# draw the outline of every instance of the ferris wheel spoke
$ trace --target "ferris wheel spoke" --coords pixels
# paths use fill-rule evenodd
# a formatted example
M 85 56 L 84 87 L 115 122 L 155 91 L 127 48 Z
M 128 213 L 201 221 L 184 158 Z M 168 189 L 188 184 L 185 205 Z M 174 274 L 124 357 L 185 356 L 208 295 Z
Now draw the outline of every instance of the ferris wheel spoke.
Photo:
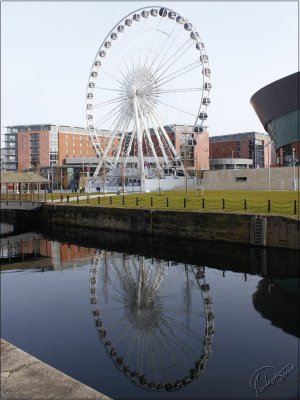
M 158 24 L 155 30 L 153 31 L 155 32 L 152 38 L 151 45 L 150 43 L 149 49 L 154 49 L 154 45 L 157 41 L 158 43 L 157 36 L 159 29 L 157 28 L 159 28 L 162 21 L 159 17 L 158 22 Z M 147 52 L 144 64 L 144 66 L 145 68 L 148 63 L 149 57 L 150 56 L 150 52 Z M 151 69 L 151 65 L 153 64 L 150 64 L 149 70 Z
M 96 127 L 101 125 L 99 124 L 102 124 L 108 121 L 117 115 L 117 116 L 111 126 L 114 126 L 115 121 L 117 120 L 120 114 L 124 108 L 124 104 L 122 103 L 119 104 L 113 109 L 108 113 L 103 116 L 94 123 L 95 128 Z
M 111 91 L 117 92 L 119 93 L 123 93 L 123 91 L 119 89 L 108 88 L 104 87 L 95 86 L 94 89 L 102 90 Z
M 173 93 L 178 93 L 195 92 L 202 92 L 203 90 L 203 88 L 187 88 L 185 89 L 170 89 L 158 90 L 154 93 L 160 94 Z
M 193 43 L 190 43 L 190 40 L 187 40 L 181 47 L 176 49 L 176 50 L 168 59 L 163 62 L 155 72 L 156 77 L 158 75 L 158 79 L 162 76 L 169 70 L 172 65 L 173 64 L 177 61 L 184 55 L 185 55 L 188 50 L 192 47 Z M 165 68 L 160 72 L 159 76 L 158 73 L 163 67 Z M 179 49 L 182 52 L 180 53 L 179 53 Z M 176 57 L 175 59 L 173 58 Z
M 155 87 L 158 88 L 163 85 L 164 85 L 169 82 L 199 67 L 200 63 L 201 62 L 197 61 L 184 67 L 180 69 L 169 75 L 162 78 L 158 81 L 158 85 Z
M 151 65 L 150 64 L 150 68 L 151 70 L 154 65 L 156 61 L 157 63 L 162 53 L 162 59 L 163 59 L 165 55 L 163 52 L 164 49 L 167 45 L 169 41 L 172 37 L 172 34 L 177 27 L 176 24 L 175 24 L 171 32 L 169 33 L 163 31 L 163 27 L 160 31 L 161 32 L 163 32 L 167 37 L 163 43 L 161 45 L 161 41 L 157 41 L 158 45 L 160 45 L 160 49 L 159 49 L 158 53 L 154 59 Z M 162 63 L 162 60 L 161 61 Z
M 170 108 L 175 109 L 177 111 L 179 111 L 185 114 L 190 115 L 196 118 L 198 116 L 196 115 L 191 113 L 178 107 L 176 107 L 162 101 L 163 100 L 158 100 L 158 102 L 165 105 Z
M 113 80 L 114 81 L 118 83 L 118 84 L 122 86 L 122 81 L 121 81 L 118 79 L 117 79 L 113 76 L 104 70 L 102 70 L 102 73 Z
M 181 364 L 178 365 L 174 357 L 176 353 L 176 341 L 174 344 L 173 339 L 171 343 L 169 335 L 167 335 L 162 331 L 160 326 L 158 326 L 158 330 L 154 333 L 153 338 L 154 338 L 156 342 L 156 346 L 164 350 L 164 357 L 169 360 L 169 363 L 171 363 L 178 368 L 181 369 L 181 372 L 185 372 Z
M 164 320 L 164 331 L 159 327 L 160 336 L 162 339 L 164 343 L 171 345 L 178 349 L 179 348 L 191 359 L 193 359 L 194 355 L 194 350 L 189 350 L 188 343 L 188 339 L 184 341 L 176 335 L 174 329 L 173 330 L 174 325 L 174 321 L 168 321 Z M 168 334 L 165 333 L 168 332 Z
M 124 101 L 125 99 L 126 101 L 126 97 L 122 96 L 118 97 L 108 100 L 104 102 L 93 105 L 93 109 L 94 109 L 105 106 L 110 105 L 116 103 L 120 103 Z

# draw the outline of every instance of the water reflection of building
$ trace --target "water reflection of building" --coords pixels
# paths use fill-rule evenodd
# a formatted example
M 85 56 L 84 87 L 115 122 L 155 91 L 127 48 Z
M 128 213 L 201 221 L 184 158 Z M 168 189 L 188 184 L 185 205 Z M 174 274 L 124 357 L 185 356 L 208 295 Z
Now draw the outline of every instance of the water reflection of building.
M 82 264 L 83 260 L 88 259 L 94 255 L 94 249 L 87 248 L 72 244 L 63 244 L 58 242 L 45 239 L 42 235 L 35 232 L 30 232 L 13 236 L 3 237 L 1 238 L 0 254 L 1 264 L 11 268 L 30 268 L 41 267 L 49 269 L 57 269 L 73 267 Z
M 280 328 L 286 332 L 300 338 L 299 325 L 299 279 L 295 278 L 296 277 L 283 279 L 275 278 L 268 278 L 266 277 L 259 282 L 256 291 L 253 295 L 253 304 L 256 310 L 261 314 L 263 318 L 270 320 L 272 324 Z
M 100 339 L 116 367 L 130 379 L 132 383 L 147 390 L 162 391 L 174 391 L 186 386 L 201 375 L 212 352 L 212 339 L 214 332 L 214 317 L 209 285 L 205 282 L 205 267 L 188 265 L 125 254 L 108 252 L 98 250 L 91 264 L 90 281 L 90 300 L 96 328 Z

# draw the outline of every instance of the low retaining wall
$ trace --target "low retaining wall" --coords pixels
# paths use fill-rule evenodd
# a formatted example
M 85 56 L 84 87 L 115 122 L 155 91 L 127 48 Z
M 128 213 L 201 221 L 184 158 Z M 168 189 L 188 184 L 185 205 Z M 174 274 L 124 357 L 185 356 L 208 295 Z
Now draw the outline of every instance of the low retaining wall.
M 296 166 L 295 172 L 292 167 L 282 167 L 251 169 L 241 169 L 209 170 L 204 172 L 202 184 L 204 189 L 209 190 L 287 190 L 295 190 L 294 183 L 297 190 L 299 187 L 299 166 Z M 295 184 L 294 181 L 294 176 L 295 178 Z
M 73 226 L 86 227 L 119 232 L 129 232 L 137 234 L 196 240 L 204 240 L 251 245 L 251 229 L 253 229 L 253 219 L 256 215 L 231 213 L 211 212 L 173 211 L 141 209 L 126 209 L 85 206 L 57 205 L 44 205 L 43 210 L 43 219 L 49 223 L 67 226 Z M 265 215 L 266 221 L 264 244 L 267 247 L 294 249 L 299 250 L 299 221 L 289 217 L 270 215 Z

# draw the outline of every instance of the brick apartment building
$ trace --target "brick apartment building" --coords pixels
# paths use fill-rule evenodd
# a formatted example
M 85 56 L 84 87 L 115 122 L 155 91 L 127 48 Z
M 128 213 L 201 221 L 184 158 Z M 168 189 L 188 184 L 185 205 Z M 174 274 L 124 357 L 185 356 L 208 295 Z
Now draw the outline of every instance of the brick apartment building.
M 253 132 L 246 132 L 244 133 L 240 133 L 225 135 L 210 137 L 209 140 L 210 164 L 210 169 L 229 169 L 252 168 L 261 168 L 268 167 L 275 164 L 275 154 L 270 143 L 270 138 L 268 134 Z
M 89 135 L 86 129 L 77 127 L 63 126 L 59 126 L 51 124 L 44 125 L 12 126 L 7 127 L 7 131 L 5 135 L 5 160 L 6 170 L 13 171 L 21 171 L 42 166 L 63 165 L 67 157 L 95 157 L 96 153 L 94 149 Z

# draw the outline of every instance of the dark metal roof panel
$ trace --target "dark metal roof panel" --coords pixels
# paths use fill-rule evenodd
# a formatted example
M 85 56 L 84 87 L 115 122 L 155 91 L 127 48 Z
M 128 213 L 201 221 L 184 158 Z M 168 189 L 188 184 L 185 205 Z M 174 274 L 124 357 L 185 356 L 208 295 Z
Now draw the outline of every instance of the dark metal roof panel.
M 293 111 L 299 109 L 299 72 L 297 72 L 274 82 L 264 87 L 258 91 L 251 97 L 250 102 L 264 127 L 266 129 L 268 122 L 282 115 Z

